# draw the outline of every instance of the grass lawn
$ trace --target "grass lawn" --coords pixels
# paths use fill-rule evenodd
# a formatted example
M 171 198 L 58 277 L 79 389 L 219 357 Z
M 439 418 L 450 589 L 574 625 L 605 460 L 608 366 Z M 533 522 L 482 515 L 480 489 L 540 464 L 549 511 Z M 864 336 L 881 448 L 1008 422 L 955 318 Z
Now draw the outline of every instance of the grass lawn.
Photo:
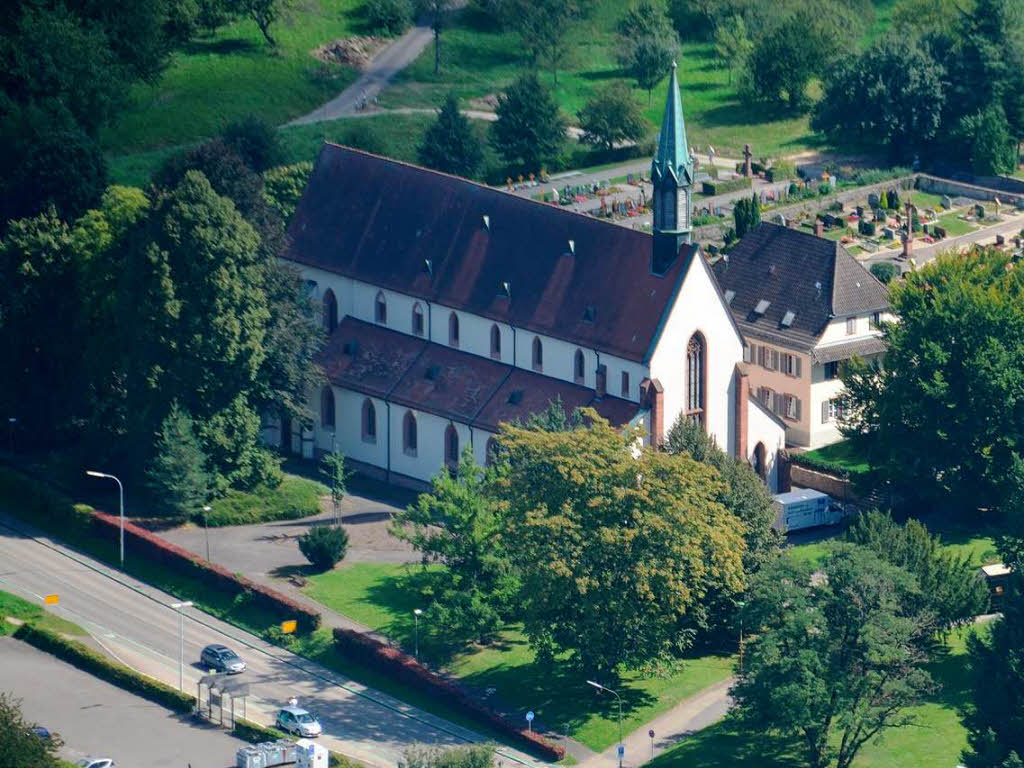
M 509 628 L 495 645 L 475 648 L 451 658 L 445 655 L 443 628 L 432 626 L 428 609 L 420 620 L 420 655 L 437 662 L 444 661 L 449 670 L 478 689 L 494 688 L 497 697 L 510 707 L 536 711 L 538 721 L 549 729 L 568 734 L 597 751 L 614 744 L 618 736 L 614 698 L 597 696 L 575 673 L 556 663 L 552 670 L 537 665 L 523 635 L 514 628 Z M 418 566 L 356 563 L 310 578 L 309 596 L 385 634 L 408 649 L 414 642 L 413 609 L 428 604 L 420 596 L 427 580 Z M 684 699 L 731 674 L 732 657 L 706 656 L 685 660 L 680 667 L 661 674 L 644 674 L 634 671 L 624 674 L 618 689 L 624 701 L 623 730 L 627 733 Z
M 939 217 L 937 223 L 947 231 L 948 236 L 953 237 L 973 232 L 979 228 L 975 224 L 959 219 L 959 212 L 953 212 Z
M 810 460 L 826 461 L 840 465 L 852 473 L 863 473 L 870 470 L 870 465 L 858 449 L 848 439 L 817 449 L 800 454 Z
M 206 522 L 211 526 L 239 525 L 278 520 L 297 519 L 317 514 L 320 510 L 320 499 L 330 491 L 320 482 L 286 473 L 280 485 L 275 488 L 259 488 L 250 492 L 231 489 L 221 498 L 211 503 L 211 511 Z
M 970 678 L 966 663 L 965 642 L 969 629 L 960 629 L 950 637 L 945 654 L 928 667 L 933 678 L 942 684 L 942 690 L 928 702 L 912 710 L 917 717 L 915 724 L 886 732 L 881 741 L 865 744 L 854 763 L 855 768 L 917 768 L 921 766 L 952 767 L 959 762 L 960 752 L 966 745 L 966 730 L 961 721 L 962 715 L 971 698 Z M 740 765 L 761 768 L 803 768 L 807 763 L 801 741 L 760 732 L 754 737 L 742 733 L 734 720 L 729 718 L 702 731 L 661 755 L 648 765 L 654 768 L 733 768 Z
M 720 155 L 739 156 L 745 142 L 752 142 L 755 156 L 788 154 L 820 145 L 820 139 L 810 131 L 806 116 L 770 116 L 762 109 L 749 109 L 740 104 L 725 70 L 717 68 L 711 43 L 685 43 L 682 47 L 679 73 L 689 142 L 694 145 L 713 144 Z M 433 47 L 424 51 L 383 94 L 380 102 L 386 107 L 439 105 L 447 92 L 452 91 L 465 100 L 496 93 L 529 66 L 515 33 L 497 31 L 482 13 L 469 8 L 458 15 L 443 38 L 441 75 L 433 75 Z M 625 8 L 619 0 L 597 0 L 592 17 L 578 26 L 570 36 L 571 56 L 554 83 L 551 72 L 542 72 L 542 80 L 552 86 L 565 114 L 574 121 L 577 112 L 597 87 L 626 77 L 612 55 L 616 45 L 615 27 Z M 637 98 L 642 101 L 653 134 L 660 121 L 668 82 L 666 78 L 654 91 L 649 106 L 646 92 L 636 90 Z
M 84 636 L 88 634 L 83 628 L 69 621 L 54 615 L 41 606 L 10 593 L 0 590 L 0 635 L 12 634 L 16 628 L 14 624 L 3 620 L 4 617 L 11 617 L 53 632 L 70 635 Z
M 197 39 L 173 56 L 168 67 L 156 83 L 135 85 L 130 91 L 130 108 L 103 135 L 104 146 L 117 155 L 170 145 L 188 143 L 213 135 L 226 121 L 254 112 L 275 124 L 300 116 L 335 95 L 356 78 L 354 69 L 322 63 L 309 53 L 317 46 L 340 37 L 362 33 L 364 0 L 307 0 L 270 29 L 279 43 L 275 51 L 268 46 L 253 21 L 244 19 L 225 26 L 211 36 Z
M 941 201 L 942 196 L 917 190 L 906 192 L 901 192 L 904 197 L 909 196 L 910 200 L 919 208 L 929 208 L 942 210 Z

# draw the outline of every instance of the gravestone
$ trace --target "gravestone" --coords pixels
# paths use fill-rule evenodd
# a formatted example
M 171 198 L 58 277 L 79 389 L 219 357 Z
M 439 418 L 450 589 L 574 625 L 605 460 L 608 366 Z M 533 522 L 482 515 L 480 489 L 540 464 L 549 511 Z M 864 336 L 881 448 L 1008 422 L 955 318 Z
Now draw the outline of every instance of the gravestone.
M 986 215 L 986 211 L 985 207 L 981 204 L 977 204 L 974 208 L 974 213 L 976 218 L 980 220 L 984 219 Z
M 864 210 L 863 206 L 857 205 L 855 211 L 856 209 L 856 214 L 859 218 L 863 219 L 864 217 Z
M 941 206 L 945 209 L 951 209 L 953 206 L 953 202 L 951 198 L 947 195 L 941 195 Z
M 942 239 L 947 238 L 947 232 L 945 228 L 937 225 L 934 228 L 933 233 L 937 238 Z
M 895 238 L 896 232 L 893 228 L 889 227 L 885 227 L 883 230 L 883 236 L 888 240 L 894 240 Z
M 878 245 L 874 242 L 869 240 L 865 240 L 861 242 L 862 248 L 866 251 L 873 253 L 878 252 Z
M 869 208 L 875 209 L 879 207 L 880 199 L 879 195 L 876 193 L 869 193 L 867 200 Z
M 1001 246 L 1005 245 L 1005 236 L 1002 234 L 996 234 L 996 245 Z
M 883 222 L 887 221 L 887 213 L 883 209 L 875 207 L 873 213 L 874 219 L 879 222 Z

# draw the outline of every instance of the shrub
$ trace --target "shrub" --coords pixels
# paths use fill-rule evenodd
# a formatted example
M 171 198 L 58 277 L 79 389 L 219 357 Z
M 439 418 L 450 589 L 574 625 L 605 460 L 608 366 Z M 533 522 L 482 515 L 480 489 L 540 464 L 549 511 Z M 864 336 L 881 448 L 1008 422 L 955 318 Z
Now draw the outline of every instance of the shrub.
M 248 115 L 229 122 L 220 133 L 225 144 L 232 148 L 251 170 L 257 173 L 261 173 L 279 163 L 283 154 L 279 134 L 275 127 L 257 115 Z
M 0 468 L 0 498 L 4 499 L 8 508 L 22 518 L 41 527 L 59 528 L 68 531 L 85 531 L 91 523 L 91 507 L 73 504 L 70 499 L 26 476 L 12 470 Z
M 494 763 L 494 757 L 495 749 L 493 745 L 481 744 L 470 745 L 444 749 L 424 746 L 415 746 L 406 750 L 403 755 L 403 759 L 400 764 L 404 768 L 490 768 Z
M 298 538 L 298 546 L 304 557 L 316 568 L 323 570 L 328 570 L 342 560 L 346 552 L 348 543 L 348 534 L 341 526 L 318 525 L 313 527 L 305 534 Z
M 123 689 L 178 712 L 189 713 L 195 708 L 195 697 L 175 689 L 163 683 L 145 676 L 121 664 L 109 660 L 96 651 L 78 642 L 66 639 L 57 634 L 30 624 L 24 624 L 15 632 L 14 636 L 81 669 Z
M 766 171 L 766 179 L 771 182 L 794 178 L 797 176 L 795 163 L 787 160 L 778 160 Z
M 413 14 L 413 7 L 410 0 L 368 0 L 366 7 L 367 20 L 371 28 L 389 35 L 399 35 L 410 25 Z
M 882 284 L 889 284 L 898 274 L 897 268 L 892 263 L 886 262 L 880 262 L 873 264 L 870 268 L 871 274 L 877 278 Z
M 511 722 L 475 699 L 460 685 L 429 670 L 412 657 L 369 636 L 348 629 L 334 628 L 333 633 L 336 649 L 344 656 L 354 661 L 376 668 L 398 681 L 425 692 L 434 697 L 464 711 L 469 715 L 501 732 L 513 737 L 523 744 L 551 760 L 561 760 L 565 755 L 565 749 L 534 732 L 522 729 L 517 723 Z
M 320 497 L 326 492 L 323 486 L 316 482 L 292 475 L 286 475 L 280 484 L 275 488 L 260 487 L 252 491 L 230 490 L 220 499 L 213 502 L 206 524 L 213 527 L 250 524 L 269 521 L 297 519 L 318 514 L 320 510 Z M 197 511 L 196 522 L 203 521 Z
M 858 230 L 860 235 L 867 236 L 874 236 L 876 233 L 876 226 L 874 222 L 865 221 L 863 219 L 858 222 Z

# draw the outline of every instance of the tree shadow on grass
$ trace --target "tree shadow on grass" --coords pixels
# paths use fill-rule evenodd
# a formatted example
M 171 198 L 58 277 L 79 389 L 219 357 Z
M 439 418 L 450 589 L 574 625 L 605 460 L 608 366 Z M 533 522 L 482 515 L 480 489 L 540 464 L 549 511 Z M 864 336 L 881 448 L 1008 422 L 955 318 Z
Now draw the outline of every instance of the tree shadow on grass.
M 807 765 L 806 755 L 798 739 L 765 732 L 752 733 L 745 730 L 734 716 L 727 716 L 724 720 L 689 737 L 648 764 L 654 768 L 681 768 L 698 765 L 702 768 L 734 768 L 738 766 L 755 766 L 759 768 L 802 768 Z
M 206 39 L 200 38 L 189 41 L 184 47 L 185 52 L 191 55 L 205 55 L 209 54 L 220 55 L 252 54 L 268 50 L 266 46 L 249 39 L 236 38 L 224 39 Z
M 800 118 L 800 114 L 776 104 L 766 104 L 754 106 L 749 106 L 736 102 L 731 102 L 705 111 L 701 116 L 701 122 L 707 127 L 721 127 L 749 125 L 753 126 L 779 120 Z

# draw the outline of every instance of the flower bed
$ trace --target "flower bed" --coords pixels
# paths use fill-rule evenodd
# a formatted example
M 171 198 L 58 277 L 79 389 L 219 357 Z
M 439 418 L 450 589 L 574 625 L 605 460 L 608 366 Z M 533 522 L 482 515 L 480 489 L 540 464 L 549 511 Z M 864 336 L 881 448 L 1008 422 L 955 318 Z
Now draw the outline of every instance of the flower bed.
M 399 681 L 439 698 L 449 705 L 457 707 L 476 719 L 512 737 L 522 745 L 550 760 L 561 760 L 565 755 L 565 749 L 534 732 L 523 729 L 476 700 L 464 689 L 456 683 L 433 672 L 412 657 L 369 636 L 346 629 L 334 628 L 333 633 L 336 648 L 343 655 L 352 660 L 378 669 Z

